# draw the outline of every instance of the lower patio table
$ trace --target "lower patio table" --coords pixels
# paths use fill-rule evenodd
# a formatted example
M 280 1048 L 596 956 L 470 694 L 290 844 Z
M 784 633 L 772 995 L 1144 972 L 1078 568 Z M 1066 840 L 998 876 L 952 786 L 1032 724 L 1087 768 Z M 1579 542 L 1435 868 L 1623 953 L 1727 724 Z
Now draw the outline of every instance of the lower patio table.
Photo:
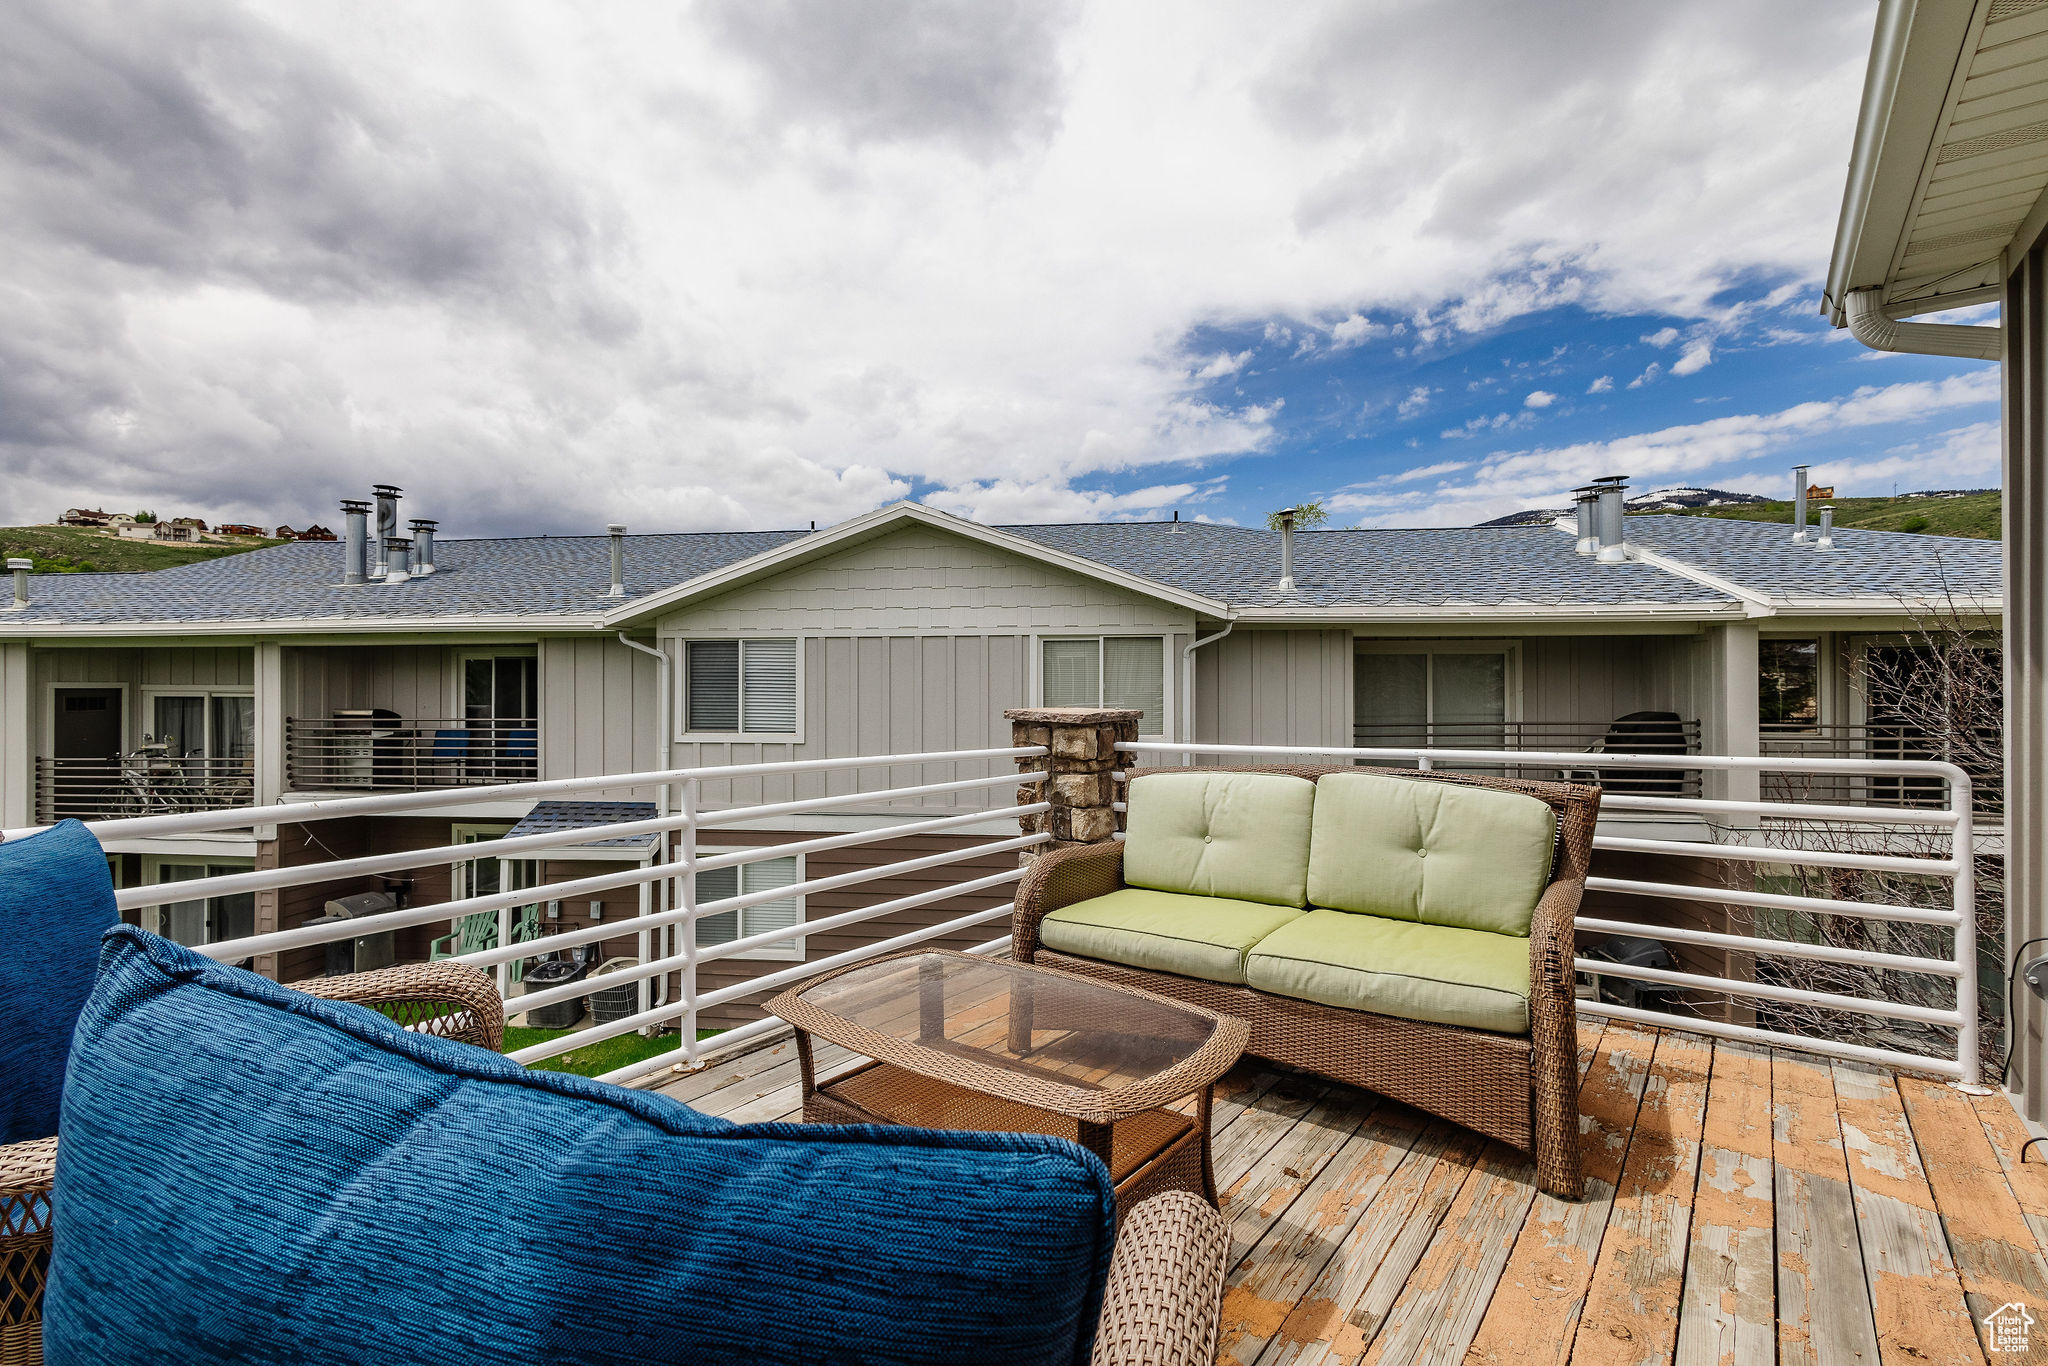
M 1144 992 L 1037 967 L 944 950 L 912 950 L 821 974 L 778 994 L 766 1008 L 796 1027 L 806 1122 L 1049 1134 L 1072 1139 L 1096 1154 L 1109 1168 L 1121 1213 L 1165 1190 L 1185 1190 L 1217 1203 L 1209 1142 L 1214 1083 L 1241 1055 L 1250 1031 L 1247 1022 Z M 870 1060 L 819 1085 L 813 1053 L 813 1034 Z M 1191 1095 L 1197 1099 L 1191 1115 L 1171 1107 Z

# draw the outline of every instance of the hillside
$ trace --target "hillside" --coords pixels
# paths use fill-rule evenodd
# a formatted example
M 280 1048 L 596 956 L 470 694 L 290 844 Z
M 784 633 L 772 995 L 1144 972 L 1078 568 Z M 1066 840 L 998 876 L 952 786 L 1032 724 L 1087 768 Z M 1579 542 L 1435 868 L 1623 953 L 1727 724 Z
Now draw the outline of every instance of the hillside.
M 1995 540 L 2000 538 L 2002 494 L 1996 489 L 1955 494 L 1919 493 L 1893 498 L 1839 498 L 1828 501 L 1835 509 L 1835 523 L 1838 527 L 1924 533 Z M 1788 501 L 1770 501 L 1723 508 L 1671 509 L 1674 514 L 1785 523 L 1792 521 L 1793 505 Z M 1810 521 L 1818 525 L 1818 503 L 1809 508 Z
M 38 573 L 98 571 L 119 572 L 154 570 L 232 555 L 281 543 L 267 538 L 237 538 L 227 543 L 180 544 L 122 540 L 69 526 L 0 527 L 0 557 L 30 557 Z

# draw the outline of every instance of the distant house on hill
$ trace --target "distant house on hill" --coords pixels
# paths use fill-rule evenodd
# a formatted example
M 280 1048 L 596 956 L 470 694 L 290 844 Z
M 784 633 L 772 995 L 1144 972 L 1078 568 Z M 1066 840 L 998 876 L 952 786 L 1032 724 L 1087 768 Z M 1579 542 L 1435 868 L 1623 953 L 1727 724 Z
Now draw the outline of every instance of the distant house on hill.
M 275 535 L 276 539 L 286 539 L 299 541 L 328 542 L 336 541 L 337 537 L 330 529 L 318 524 L 310 524 L 304 530 L 295 531 L 287 525 L 281 525 L 276 528 Z
M 107 525 L 112 515 L 102 510 L 79 508 L 68 508 L 57 521 L 59 525 L 86 527 L 103 527 Z
M 197 541 L 203 525 L 194 526 L 195 519 L 178 519 L 170 522 L 159 521 L 152 526 L 146 525 L 138 529 L 153 533 L 153 539 L 167 542 L 188 543 Z
M 245 524 L 220 524 L 214 529 L 218 534 L 227 535 L 260 537 L 265 534 L 260 526 Z
M 208 529 L 208 524 L 202 519 L 188 516 L 170 519 L 173 525 L 188 527 L 199 533 L 205 533 Z

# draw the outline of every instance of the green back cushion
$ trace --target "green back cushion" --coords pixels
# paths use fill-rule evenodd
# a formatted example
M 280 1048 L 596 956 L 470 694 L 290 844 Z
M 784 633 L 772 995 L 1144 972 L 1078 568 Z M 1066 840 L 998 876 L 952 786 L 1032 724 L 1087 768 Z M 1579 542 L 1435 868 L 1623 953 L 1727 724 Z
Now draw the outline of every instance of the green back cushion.
M 1317 782 L 1307 888 L 1313 906 L 1526 937 L 1537 900 L 1549 880 L 1556 827 L 1551 806 L 1529 795 L 1435 781 L 1359 773 L 1326 775 Z
M 1305 906 L 1314 783 L 1292 775 L 1193 771 L 1146 775 L 1130 782 L 1123 874 L 1127 886 L 1298 907 Z

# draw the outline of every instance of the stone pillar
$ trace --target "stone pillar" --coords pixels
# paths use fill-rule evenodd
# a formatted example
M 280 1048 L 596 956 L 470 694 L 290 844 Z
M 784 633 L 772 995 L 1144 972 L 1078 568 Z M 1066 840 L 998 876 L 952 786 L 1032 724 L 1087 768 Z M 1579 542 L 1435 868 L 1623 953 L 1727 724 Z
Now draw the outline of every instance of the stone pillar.
M 1110 840 L 1124 824 L 1113 807 L 1118 789 L 1110 774 L 1130 761 L 1116 750 L 1117 743 L 1135 741 L 1141 712 L 1135 709 L 1097 708 L 1016 708 L 1003 712 L 1012 725 L 1013 744 L 1049 747 L 1049 756 L 1017 760 L 1020 771 L 1042 770 L 1048 773 L 1043 795 L 1038 784 L 1023 784 L 1018 790 L 1019 805 L 1050 801 L 1050 811 L 1019 817 L 1025 834 L 1049 831 L 1053 840 L 1022 855 L 1027 862 L 1035 853 Z

